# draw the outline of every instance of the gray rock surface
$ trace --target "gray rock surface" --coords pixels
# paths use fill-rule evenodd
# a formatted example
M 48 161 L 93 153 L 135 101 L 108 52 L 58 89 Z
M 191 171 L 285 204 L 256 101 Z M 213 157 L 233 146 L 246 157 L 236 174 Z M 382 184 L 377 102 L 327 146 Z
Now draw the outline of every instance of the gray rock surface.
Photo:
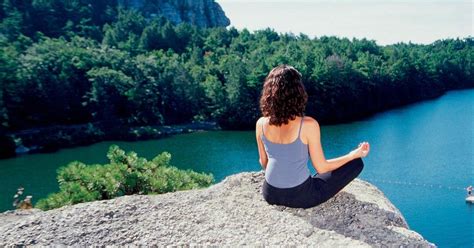
M 115 199 L 78 204 L 48 211 L 10 211 L 0 214 L 0 246 L 11 245 L 163 245 L 246 246 L 271 246 L 275 245 L 294 246 L 342 247 L 430 247 L 434 246 L 417 233 L 408 229 L 407 223 L 396 207 L 373 185 L 357 179 L 330 200 L 316 207 L 307 209 L 289 208 L 266 203 L 261 196 L 261 188 L 264 178 L 263 172 L 244 172 L 227 177 L 221 182 L 205 189 L 182 191 L 157 195 L 136 195 L 120 197 Z
M 186 22 L 194 24 L 201 27 L 216 27 L 220 26 L 225 27 L 229 25 L 230 21 L 226 16 L 220 5 L 213 0 L 120 0 L 117 2 L 123 6 L 138 9 L 147 16 L 157 16 L 161 15 L 165 17 L 173 23 L 178 24 L 182 22 Z

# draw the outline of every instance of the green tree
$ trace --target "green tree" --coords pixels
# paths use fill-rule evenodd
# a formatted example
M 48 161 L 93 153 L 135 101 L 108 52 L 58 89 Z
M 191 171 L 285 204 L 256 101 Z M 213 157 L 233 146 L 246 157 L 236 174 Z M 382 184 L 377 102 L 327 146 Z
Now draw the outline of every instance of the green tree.
M 129 103 L 127 99 L 128 92 L 135 86 L 135 84 L 132 78 L 126 75 L 122 71 L 118 71 L 105 67 L 94 68 L 87 72 L 87 76 L 91 82 L 91 91 L 87 93 L 88 103 L 96 108 L 96 112 L 92 113 L 94 119 L 101 120 L 119 119 L 128 117 L 129 109 Z
M 210 186 L 214 181 L 213 174 L 199 173 L 189 170 L 182 170 L 170 165 L 171 156 L 168 152 L 164 152 L 149 161 L 146 159 L 138 156 L 135 152 L 131 151 L 127 153 L 116 145 L 110 145 L 107 155 L 110 162 L 103 165 L 99 164 L 87 165 L 79 161 L 72 161 L 67 166 L 59 168 L 57 178 L 60 190 L 59 192 L 50 194 L 47 198 L 39 200 L 35 207 L 45 210 L 62 207 L 62 206 L 97 200 L 111 199 L 119 196 L 137 194 L 160 194 L 162 193 L 201 188 Z
M 139 48 L 140 42 L 140 38 L 144 29 L 146 26 L 146 21 L 144 17 L 137 10 L 131 9 L 127 9 L 119 8 L 118 10 L 117 21 L 111 24 L 104 24 L 104 35 L 103 44 L 130 52 L 134 54 L 140 52 Z
M 81 104 L 83 96 L 90 86 L 85 74 L 94 65 L 94 52 L 89 48 L 94 46 L 93 42 L 82 38 L 78 38 L 71 42 L 61 39 L 51 39 L 46 39 L 28 48 L 18 59 L 18 67 L 15 71 L 16 77 L 14 81 L 6 81 L 6 98 L 8 98 L 8 107 L 10 115 L 10 121 L 13 126 L 23 128 L 54 123 L 59 124 L 71 124 L 86 120 L 90 118 Z
M 440 95 L 447 90 L 474 87 L 473 71 L 474 45 L 473 37 L 439 40 L 427 45 L 407 43 L 379 46 L 374 40 L 323 36 L 311 39 L 307 35 L 290 33 L 280 34 L 271 29 L 254 31 L 220 28 L 201 28 L 185 23 L 174 25 L 163 17 L 154 17 L 145 12 L 146 19 L 140 11 L 120 8 L 116 0 L 27 1 L 3 0 L 0 10 L 0 63 L 0 122 L 3 128 L 14 130 L 57 124 L 72 124 L 111 119 L 125 120 L 131 125 L 168 124 L 188 122 L 194 120 L 216 120 L 225 128 L 252 128 L 259 115 L 258 101 L 265 76 L 276 65 L 286 63 L 294 66 L 301 72 L 309 97 L 306 114 L 315 116 L 321 123 L 347 121 L 381 110 Z M 148 7 L 157 7 L 156 3 L 146 3 Z

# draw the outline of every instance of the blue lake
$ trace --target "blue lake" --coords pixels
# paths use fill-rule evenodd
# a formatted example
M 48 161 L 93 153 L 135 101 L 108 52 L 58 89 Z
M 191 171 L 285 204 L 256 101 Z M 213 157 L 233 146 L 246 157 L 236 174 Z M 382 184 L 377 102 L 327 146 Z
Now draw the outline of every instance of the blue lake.
M 368 157 L 364 158 L 365 167 L 360 177 L 379 187 L 385 194 L 402 212 L 411 228 L 422 234 L 425 238 L 441 247 L 474 247 L 474 205 L 466 204 L 464 200 L 466 193 L 463 188 L 474 183 L 474 89 L 449 92 L 439 98 L 384 112 L 356 122 L 321 127 L 323 148 L 327 159 L 343 155 L 365 140 L 371 144 L 371 151 Z M 118 144 L 122 149 L 135 151 L 140 155 L 150 159 L 163 151 L 168 151 L 173 155 L 172 164 L 180 168 L 213 173 L 217 182 L 228 175 L 239 172 L 260 170 L 254 132 L 246 131 L 215 131 L 178 135 L 165 139 L 134 142 L 110 141 L 69 149 L 64 149 L 54 153 L 28 155 L 10 159 L 0 160 L 0 211 L 11 209 L 12 197 L 20 184 L 25 188 L 25 193 L 33 196 L 34 201 L 58 189 L 55 177 L 57 168 L 73 160 L 79 160 L 86 163 L 107 163 L 106 153 L 110 144 Z

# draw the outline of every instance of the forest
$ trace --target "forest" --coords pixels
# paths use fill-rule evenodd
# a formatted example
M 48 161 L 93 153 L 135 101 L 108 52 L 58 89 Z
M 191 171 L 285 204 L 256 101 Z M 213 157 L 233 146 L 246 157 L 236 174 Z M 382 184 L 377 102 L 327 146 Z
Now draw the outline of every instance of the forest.
M 71 125 L 104 121 L 125 123 L 130 126 L 169 125 L 199 121 L 214 121 L 224 129 L 251 129 L 260 115 L 258 103 L 264 78 L 273 67 L 283 63 L 292 65 L 300 71 L 309 97 L 306 114 L 314 117 L 323 124 L 339 123 L 358 119 L 386 109 L 442 95 L 447 90 L 474 87 L 473 67 L 474 49 L 474 37 L 438 40 L 430 44 L 400 43 L 382 46 L 372 40 L 326 36 L 311 38 L 304 34 L 278 33 L 269 28 L 252 32 L 233 28 L 201 28 L 185 23 L 174 25 L 162 17 L 145 17 L 137 10 L 123 8 L 114 1 L 73 0 L 69 1 L 53 0 L 43 1 L 1 0 L 0 17 L 0 137 L 11 132 L 55 125 Z

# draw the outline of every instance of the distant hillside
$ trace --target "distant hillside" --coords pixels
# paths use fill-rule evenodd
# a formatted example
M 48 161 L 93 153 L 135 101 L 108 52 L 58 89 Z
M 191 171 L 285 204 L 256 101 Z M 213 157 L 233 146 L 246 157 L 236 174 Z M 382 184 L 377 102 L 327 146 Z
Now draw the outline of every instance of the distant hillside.
M 149 20 L 162 16 L 173 24 L 188 23 L 201 28 L 224 27 L 228 26 L 230 22 L 221 7 L 213 0 L 103 0 L 99 1 L 93 0 L 74 0 L 66 1 L 60 0 L 38 1 L 18 1 L 0 0 L 0 38 L 5 37 L 13 41 L 20 33 L 31 38 L 38 39 L 43 35 L 49 37 L 57 37 L 75 35 L 86 36 L 98 40 L 102 39 L 102 29 L 104 25 L 116 22 L 121 8 L 138 12 Z M 38 37 L 37 31 L 41 33 Z
M 186 22 L 194 24 L 201 27 L 212 27 L 227 26 L 230 24 L 230 20 L 226 16 L 220 5 L 213 0 L 118 0 L 119 4 L 123 6 L 140 10 L 145 16 L 157 16 L 162 15 L 175 24 Z
M 233 27 L 204 28 L 185 22 L 175 25 L 179 21 L 201 22 L 214 25 L 227 20 L 219 6 L 211 0 L 132 0 L 76 0 L 20 1 L 0 0 L 0 157 L 13 156 L 19 151 L 46 151 L 105 140 L 129 139 L 130 135 L 125 130 L 139 130 L 131 134 L 136 139 L 154 138 L 161 135 L 155 126 L 185 124 L 200 121 L 215 123 L 223 129 L 253 129 L 259 116 L 259 99 L 265 77 L 272 68 L 283 63 L 293 65 L 301 72 L 308 96 L 305 114 L 312 116 L 324 125 L 356 120 L 384 110 L 427 99 L 438 97 L 448 90 L 474 87 L 474 37 L 439 40 L 427 45 L 399 43 L 387 46 L 378 46 L 373 40 L 340 38 L 326 36 L 311 38 L 306 35 L 280 34 L 271 29 L 252 32 L 246 29 L 240 31 Z

